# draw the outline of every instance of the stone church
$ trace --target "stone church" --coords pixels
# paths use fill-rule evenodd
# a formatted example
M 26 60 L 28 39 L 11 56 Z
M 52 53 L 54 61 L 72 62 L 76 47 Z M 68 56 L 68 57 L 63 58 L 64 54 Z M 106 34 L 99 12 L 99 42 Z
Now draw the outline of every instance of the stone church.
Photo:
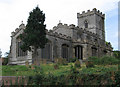
M 71 58 L 77 58 L 84 61 L 85 60 L 89 57 L 91 56 L 95 56 L 99 57 L 105 55 L 112 55 L 112 51 L 113 49 L 110 43 L 107 43 L 105 40 L 105 31 L 104 24 L 105 14 L 104 14 L 95 8 L 91 11 L 89 9 L 86 13 L 84 10 L 81 14 L 79 13 L 77 13 L 77 17 L 78 25 L 76 26 L 73 24 L 69 25 L 60 23 L 56 26 L 54 26 L 52 30 L 47 30 L 46 28 L 46 37 L 47 37 L 49 41 L 46 45 L 44 49 L 37 49 L 38 54 L 38 58 L 42 59 L 46 59 L 50 61 L 54 61 L 55 58 L 64 58 L 67 60 L 69 60 Z M 16 28 L 14 32 L 11 33 L 11 42 L 9 60 L 9 64 L 11 64 L 24 65 L 27 60 L 30 63 L 28 64 L 32 64 L 32 52 L 28 51 L 24 52 L 20 49 L 20 47 L 22 43 L 18 36 L 22 33 L 25 28 L 25 26 L 23 23 L 18 27 L 20 28 Z

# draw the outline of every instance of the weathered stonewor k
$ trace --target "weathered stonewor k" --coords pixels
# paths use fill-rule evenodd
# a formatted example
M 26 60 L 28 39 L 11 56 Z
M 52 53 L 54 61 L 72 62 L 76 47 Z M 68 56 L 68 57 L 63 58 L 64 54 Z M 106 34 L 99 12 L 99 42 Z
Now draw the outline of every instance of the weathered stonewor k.
M 75 58 L 75 57 L 83 61 L 87 59 L 88 57 L 93 56 L 97 56 L 99 57 L 105 55 L 112 55 L 112 52 L 113 48 L 112 48 L 110 43 L 107 43 L 106 45 L 105 36 L 105 28 L 104 23 L 105 15 L 101 12 L 95 8 L 91 11 L 89 10 L 86 12 L 84 11 L 80 14 L 81 13 L 77 13 L 78 25 L 76 26 L 73 24 L 69 25 L 60 23 L 56 26 L 54 26 L 52 30 L 46 30 L 47 35 L 45 36 L 47 37 L 49 41 L 46 45 L 44 49 L 37 49 L 38 54 L 38 58 L 40 58 L 40 60 L 45 59 L 50 61 L 54 61 L 55 58 L 65 58 L 68 60 L 71 58 Z M 22 42 L 18 36 L 22 33 L 25 28 L 25 26 L 23 23 L 14 31 L 16 32 L 12 32 L 11 41 L 10 53 L 9 58 L 9 64 L 14 64 L 23 65 L 27 62 L 26 61 L 30 64 L 32 64 L 32 52 L 26 51 L 28 52 L 23 52 L 20 48 Z

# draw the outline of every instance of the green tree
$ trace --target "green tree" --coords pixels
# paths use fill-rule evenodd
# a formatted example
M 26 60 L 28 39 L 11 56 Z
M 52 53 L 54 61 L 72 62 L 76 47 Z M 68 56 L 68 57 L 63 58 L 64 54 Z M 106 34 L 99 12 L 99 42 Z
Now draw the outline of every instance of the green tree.
M 118 59 L 120 60 L 120 51 L 113 51 L 113 56 Z
M 26 50 L 32 51 L 33 55 L 32 53 L 33 59 L 33 63 L 37 58 L 37 48 L 44 48 L 46 43 L 47 43 L 48 39 L 46 37 L 46 33 L 45 28 L 46 30 L 46 25 L 44 24 L 45 18 L 45 13 L 44 15 L 43 11 L 40 10 L 38 6 L 30 12 L 29 15 L 26 27 L 23 34 L 20 35 L 20 37 L 23 42 L 22 47 L 21 45 L 21 49 L 24 51 L 28 51 Z
M 4 58 L 8 58 L 8 57 L 10 53 L 11 52 L 5 52 L 4 56 L 6 57 Z

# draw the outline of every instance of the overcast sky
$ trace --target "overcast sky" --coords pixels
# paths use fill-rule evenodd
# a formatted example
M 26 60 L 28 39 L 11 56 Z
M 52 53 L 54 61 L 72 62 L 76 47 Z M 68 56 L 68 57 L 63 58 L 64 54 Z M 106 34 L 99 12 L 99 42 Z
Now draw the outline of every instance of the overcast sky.
M 47 25 L 47 29 L 51 29 L 59 23 L 59 19 L 64 25 L 64 23 L 69 25 L 70 24 L 75 24 L 77 27 L 77 13 L 79 12 L 86 11 L 90 9 L 91 11 L 93 8 L 97 8 L 98 9 L 105 14 L 106 19 L 105 20 L 106 39 L 107 41 L 111 42 L 114 49 L 115 50 L 119 49 L 118 48 L 118 1 L 120 0 L 0 0 L 0 47 L 4 57 L 4 53 L 9 51 L 10 50 L 11 38 L 11 32 L 18 28 L 21 23 L 22 20 L 25 25 L 27 23 L 28 15 L 29 17 L 29 12 L 31 11 L 38 5 L 40 9 L 44 12 L 46 17 L 45 24 Z

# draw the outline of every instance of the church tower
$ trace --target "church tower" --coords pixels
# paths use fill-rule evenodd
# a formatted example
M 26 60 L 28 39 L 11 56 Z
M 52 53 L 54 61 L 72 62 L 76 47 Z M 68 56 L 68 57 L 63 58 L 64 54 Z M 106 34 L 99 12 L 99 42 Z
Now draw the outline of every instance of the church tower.
M 100 38 L 103 40 L 105 40 L 105 33 L 104 24 L 105 14 L 101 14 L 103 13 L 101 12 L 95 8 L 91 11 L 89 9 L 87 12 L 83 11 L 82 14 L 78 13 L 77 14 L 78 24 L 79 28 L 82 28 L 86 30 L 99 35 L 99 39 Z

